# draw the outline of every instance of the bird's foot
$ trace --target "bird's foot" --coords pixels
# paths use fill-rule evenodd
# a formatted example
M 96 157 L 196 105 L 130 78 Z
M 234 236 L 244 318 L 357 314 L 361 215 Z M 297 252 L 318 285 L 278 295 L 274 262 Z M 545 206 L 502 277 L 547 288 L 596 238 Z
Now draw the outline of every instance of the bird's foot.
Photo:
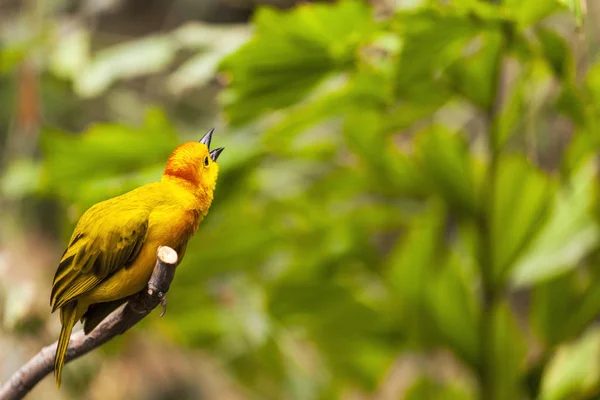
M 162 307 L 162 311 L 160 315 L 160 317 L 163 317 L 165 315 L 167 308 L 167 303 L 166 294 L 161 293 L 160 298 L 160 303 Z

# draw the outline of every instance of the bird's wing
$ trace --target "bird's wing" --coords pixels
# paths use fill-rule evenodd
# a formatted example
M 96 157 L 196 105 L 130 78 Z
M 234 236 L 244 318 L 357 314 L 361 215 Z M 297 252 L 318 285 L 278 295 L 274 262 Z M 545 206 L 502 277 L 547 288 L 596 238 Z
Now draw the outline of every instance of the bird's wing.
M 52 311 L 60 308 L 67 303 L 90 290 L 119 270 L 129 265 L 136 259 L 143 245 L 148 229 L 149 209 L 140 205 L 123 207 L 123 203 L 113 199 L 98 204 L 91 208 L 82 216 L 77 225 L 67 248 L 62 258 L 54 278 L 51 296 Z

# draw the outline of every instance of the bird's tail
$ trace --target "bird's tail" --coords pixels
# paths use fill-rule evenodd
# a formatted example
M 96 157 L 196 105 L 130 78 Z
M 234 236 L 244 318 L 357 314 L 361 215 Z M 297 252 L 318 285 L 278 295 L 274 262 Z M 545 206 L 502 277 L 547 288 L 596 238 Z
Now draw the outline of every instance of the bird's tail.
M 60 387 L 62 370 L 65 360 L 68 346 L 72 329 L 76 322 L 77 306 L 77 302 L 75 301 L 63 306 L 60 311 L 61 322 L 62 326 L 58 342 L 54 364 L 54 371 L 57 387 Z

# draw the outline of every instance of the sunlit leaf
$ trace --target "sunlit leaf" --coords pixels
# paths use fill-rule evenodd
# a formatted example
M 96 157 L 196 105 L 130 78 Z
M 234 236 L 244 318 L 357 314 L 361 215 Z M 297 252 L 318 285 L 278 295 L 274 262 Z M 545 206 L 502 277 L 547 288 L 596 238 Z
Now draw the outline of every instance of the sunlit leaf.
M 178 49 L 175 42 L 169 36 L 151 36 L 120 44 L 98 51 L 84 69 L 80 70 L 75 80 L 75 91 L 82 97 L 94 97 L 99 95 L 103 92 L 114 82 L 120 79 L 127 79 L 146 75 L 162 71 L 171 63 Z
M 50 63 L 50 67 L 53 73 L 60 77 L 67 79 L 76 79 L 79 75 L 86 67 L 90 58 L 90 33 L 84 28 L 79 27 L 70 29 L 65 32 L 60 32 L 61 36 L 57 41 L 57 45 L 51 56 Z
M 558 400 L 568 398 L 581 398 L 597 389 L 600 384 L 600 364 L 598 354 L 600 354 L 600 330 L 591 328 L 582 338 L 575 342 L 563 345 L 557 351 L 547 367 L 542 380 L 540 399 L 545 400 Z
M 179 95 L 190 89 L 200 87 L 204 85 L 214 78 L 219 63 L 222 57 L 219 53 L 209 52 L 207 53 L 201 53 L 188 60 L 172 74 L 167 82 L 167 86 L 172 93 Z
M 596 168 L 594 162 L 589 162 L 582 165 L 573 176 L 571 184 L 565 184 L 556 194 L 555 204 L 549 214 L 547 222 L 532 243 L 530 247 L 517 261 L 511 276 L 512 283 L 517 286 L 523 286 L 532 285 L 556 275 L 563 273 L 577 266 L 577 262 L 596 246 L 600 237 L 600 229 L 594 219 L 592 214 L 595 197 Z
M 173 39 L 183 47 L 200 51 L 183 63 L 167 80 L 167 86 L 172 93 L 179 95 L 188 90 L 203 86 L 215 77 L 219 64 L 223 57 L 237 50 L 249 37 L 249 28 L 245 25 L 211 25 L 190 21 L 173 32 Z
M 538 170 L 523 158 L 516 156 L 505 156 L 498 162 L 495 180 L 492 184 L 492 191 L 493 195 L 490 219 L 491 243 L 492 247 L 492 275 L 501 281 L 512 268 L 516 260 L 536 236 L 546 217 L 552 201 L 552 182 L 546 174 Z
M 212 48 L 220 52 L 231 52 L 249 38 L 250 30 L 246 24 L 209 24 L 195 21 L 193 22 L 187 22 L 173 31 L 172 36 L 182 47 L 193 49 L 203 49 Z

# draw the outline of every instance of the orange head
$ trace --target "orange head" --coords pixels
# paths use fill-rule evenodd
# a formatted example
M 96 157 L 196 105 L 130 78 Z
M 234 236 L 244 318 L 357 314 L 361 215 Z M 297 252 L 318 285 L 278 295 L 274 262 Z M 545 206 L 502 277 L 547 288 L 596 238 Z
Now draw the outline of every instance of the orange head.
M 179 178 L 187 184 L 191 185 L 193 190 L 197 192 L 209 194 L 212 199 L 212 193 L 215 187 L 219 169 L 218 165 L 216 161 L 224 148 L 218 148 L 210 151 L 210 143 L 214 129 L 210 129 L 199 142 L 188 142 L 183 144 L 176 148 L 169 158 L 167 162 L 163 177 Z

